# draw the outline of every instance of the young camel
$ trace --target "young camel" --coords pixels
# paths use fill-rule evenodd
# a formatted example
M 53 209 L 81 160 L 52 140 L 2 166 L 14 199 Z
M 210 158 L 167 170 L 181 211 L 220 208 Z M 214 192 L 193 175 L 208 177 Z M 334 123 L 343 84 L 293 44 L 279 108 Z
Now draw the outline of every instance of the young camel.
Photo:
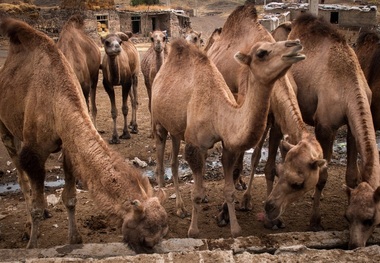
M 151 89 L 153 81 L 156 75 L 164 61 L 166 54 L 167 56 L 168 50 L 167 39 L 165 33 L 162 31 L 154 31 L 150 33 L 151 45 L 144 55 L 141 61 L 141 70 L 144 77 L 144 80 L 148 96 L 149 102 L 149 112 L 151 112 Z M 152 134 L 149 136 L 153 138 Z
M 319 170 L 326 164 L 323 159 L 322 150 L 315 137 L 309 133 L 303 120 L 301 114 L 293 88 L 291 75 L 287 74 L 275 82 L 273 92 L 270 99 L 270 109 L 268 117 L 267 127 L 260 141 L 256 146 L 252 155 L 250 180 L 240 205 L 241 210 L 252 210 L 251 191 L 256 167 L 260 158 L 261 149 L 268 131 L 270 131 L 269 151 L 272 158 L 268 158 L 265 168 L 265 174 L 267 182 L 267 196 L 272 191 L 275 171 L 275 159 L 278 146 L 282 137 L 282 133 L 287 134 L 290 143 L 297 145 L 293 150 L 296 157 L 285 159 L 284 164 L 291 175 L 278 183 L 292 186 L 286 194 L 293 198 L 303 194 L 308 190 L 297 185 L 312 185 L 318 177 Z M 222 74 L 232 92 L 237 94 L 238 103 L 244 101 L 246 91 L 248 87 L 246 80 L 249 74 L 244 67 L 233 61 L 227 63 L 235 52 L 262 40 L 274 42 L 273 38 L 269 33 L 257 20 L 257 13 L 254 5 L 247 3 L 236 8 L 227 19 L 221 30 L 216 30 L 213 39 L 214 43 L 208 48 L 207 54 Z M 238 179 L 243 167 L 244 151 L 237 158 L 234 170 L 234 179 Z M 224 225 L 228 223 L 227 209 L 223 209 L 218 218 L 219 225 Z M 280 219 L 273 222 L 266 220 L 264 226 L 269 227 L 284 227 Z
M 119 154 L 111 150 L 95 129 L 88 112 L 77 77 L 63 54 L 49 37 L 18 20 L 7 18 L 0 23 L 0 31 L 10 39 L 9 55 L 0 71 L 0 125 L 1 137 L 18 171 L 19 180 L 26 200 L 31 224 L 30 239 L 26 248 L 36 248 L 40 222 L 44 211 L 44 195 L 45 163 L 50 153 L 58 151 L 62 148 L 65 183 L 62 198 L 68 214 L 69 244 L 82 243 L 82 238 L 77 227 L 75 216 L 76 197 L 75 182 L 77 178 L 86 183 L 94 199 L 103 212 L 122 226 L 123 240 L 138 252 L 150 251 L 166 233 L 168 229 L 166 212 L 160 203 L 161 193 L 156 197 L 147 177 L 142 176 L 140 172 L 127 164 Z
M 138 87 L 138 76 L 140 68 L 140 61 L 139 54 L 136 48 L 125 33 L 118 32 L 114 34 L 109 34 L 101 41 L 104 45 L 105 52 L 102 63 L 103 79 L 103 85 L 110 99 L 111 105 L 111 114 L 113 121 L 113 133 L 109 144 L 116 144 L 120 143 L 119 139 L 130 139 L 131 136 L 128 130 L 130 126 L 132 133 L 138 134 L 138 127 L 136 118 L 138 103 L 137 89 Z M 122 85 L 122 111 L 124 118 L 124 124 L 122 136 L 118 137 L 117 128 L 117 118 L 118 114 L 115 99 L 114 85 Z M 127 126 L 128 104 L 128 95 L 131 95 L 132 109 L 132 118 L 129 127 Z
M 91 98 L 91 110 L 93 122 L 96 128 L 96 117 L 97 113 L 96 100 L 96 89 L 98 81 L 99 69 L 101 62 L 101 52 L 97 45 L 84 31 L 84 20 L 82 16 L 73 14 L 65 24 L 60 34 L 57 44 L 58 48 L 62 51 L 69 63 L 72 67 L 79 81 L 89 110 L 90 110 L 89 97 Z
M 203 45 L 203 41 L 201 37 L 202 33 L 200 32 L 198 32 L 192 29 L 188 29 L 183 35 L 186 41 L 193 44 L 199 48 Z
M 375 133 L 370 109 L 371 93 L 368 85 L 356 55 L 344 38 L 327 22 L 310 14 L 305 14 L 300 16 L 294 21 L 288 39 L 300 38 L 305 46 L 305 52 L 308 59 L 296 65 L 291 69 L 298 87 L 297 94 L 298 101 L 304 120 L 310 125 L 315 126 L 316 136 L 322 147 L 326 159 L 330 161 L 332 153 L 332 145 L 338 128 L 347 124 L 347 155 L 346 184 L 352 188 L 357 185 L 357 181 L 361 178 L 362 184 L 370 184 L 373 200 L 378 200 L 376 192 L 380 184 L 380 166 Z M 365 245 L 367 230 L 371 232 L 377 220 L 361 221 L 366 227 L 354 230 L 354 218 L 363 219 L 364 215 L 369 216 L 374 220 L 373 213 L 368 214 L 368 211 L 375 211 L 375 203 L 364 203 L 365 196 L 360 189 L 369 189 L 361 186 L 354 191 L 350 191 L 349 206 L 346 212 L 346 216 L 349 220 L 350 226 L 350 247 L 361 246 Z M 276 185 L 267 201 L 266 206 L 267 215 L 272 219 L 281 215 L 285 200 L 278 197 L 283 193 L 284 189 Z M 314 202 L 319 206 L 321 193 L 326 183 L 328 174 L 326 170 L 321 173 L 315 188 Z M 356 158 L 357 160 L 356 146 L 361 157 L 360 176 L 357 177 Z M 321 218 L 320 214 L 313 214 L 314 217 L 321 230 L 320 222 Z M 364 198 L 362 203 L 355 201 L 354 198 Z
M 231 233 L 233 237 L 238 236 L 241 230 L 236 218 L 234 203 L 234 187 L 232 175 L 232 170 L 235 153 L 247 149 L 256 144 L 261 137 L 265 127 L 267 113 L 269 109 L 269 99 L 272 92 L 274 82 L 286 73 L 293 63 L 304 59 L 304 56 L 299 54 L 302 48 L 299 41 L 286 41 L 274 43 L 266 42 L 257 42 L 247 53 L 239 52 L 234 56 L 250 73 L 247 80 L 249 83 L 244 104 L 238 105 L 220 73 L 204 52 L 182 39 L 178 39 L 171 44 L 171 48 L 166 61 L 162 66 L 155 79 L 152 88 L 152 109 L 153 129 L 156 142 L 157 156 L 157 171 L 159 181 L 163 182 L 164 178 L 163 159 L 167 134 L 171 133 L 172 145 L 172 170 L 177 199 L 177 216 L 185 213 L 184 208 L 178 187 L 178 155 L 181 139 L 186 141 L 185 157 L 192 170 L 195 184 L 192 193 L 193 208 L 191 222 L 188 232 L 188 237 L 197 237 L 199 233 L 198 224 L 198 216 L 200 209 L 200 203 L 205 197 L 205 190 L 203 184 L 203 177 L 207 150 L 220 140 L 223 144 L 223 153 L 222 162 L 224 171 L 225 183 L 224 195 L 228 208 L 231 225 Z

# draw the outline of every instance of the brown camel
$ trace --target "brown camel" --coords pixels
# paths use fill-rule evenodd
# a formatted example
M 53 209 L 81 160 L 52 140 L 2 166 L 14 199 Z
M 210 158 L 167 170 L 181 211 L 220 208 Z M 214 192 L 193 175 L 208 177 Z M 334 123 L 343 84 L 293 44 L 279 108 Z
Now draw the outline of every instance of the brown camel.
M 204 50 L 205 52 L 209 52 L 208 51 L 214 43 L 216 40 L 220 38 L 220 35 L 222 31 L 222 28 L 216 28 L 210 36 L 207 41 L 205 45 Z
M 184 32 L 183 37 L 184 37 L 186 41 L 193 44 L 199 48 L 203 45 L 203 41 L 201 37 L 202 35 L 202 33 L 200 32 L 198 32 L 192 29 L 189 29 Z
M 103 79 L 103 85 L 110 99 L 111 105 L 111 114 L 113 121 L 113 132 L 111 140 L 109 142 L 113 144 L 121 143 L 119 139 L 130 139 L 131 136 L 127 128 L 131 127 L 131 133 L 138 133 L 138 127 L 136 118 L 138 103 L 137 91 L 138 85 L 138 76 L 140 68 L 140 61 L 139 54 L 136 48 L 125 33 L 118 32 L 113 34 L 109 34 L 101 41 L 104 45 L 105 52 L 102 63 Z M 122 136 L 118 137 L 117 128 L 117 118 L 118 114 L 116 106 L 114 87 L 116 85 L 122 85 L 122 111 L 124 118 L 124 124 Z M 129 127 L 127 125 L 128 105 L 127 101 L 129 95 L 131 96 L 132 108 L 132 118 Z
M 268 158 L 265 168 L 265 172 L 267 183 L 267 196 L 272 191 L 275 172 L 275 158 L 280 141 L 283 133 L 288 135 L 288 139 L 290 143 L 297 145 L 293 151 L 298 153 L 296 157 L 285 159 L 284 164 L 294 177 L 287 177 L 282 180 L 280 184 L 293 185 L 297 177 L 297 183 L 303 182 L 308 185 L 312 184 L 313 178 L 318 177 L 319 169 L 324 166 L 322 151 L 319 144 L 314 136 L 310 135 L 303 120 L 292 85 L 292 80 L 291 75 L 287 74 L 275 82 L 273 92 L 271 97 L 270 110 L 268 118 L 267 127 L 260 141 L 256 146 L 251 161 L 251 174 L 250 181 L 240 204 L 240 210 L 252 210 L 251 197 L 251 190 L 256 167 L 260 158 L 261 149 L 269 129 L 271 134 L 269 144 L 270 158 Z M 238 94 L 237 98 L 239 103 L 244 100 L 245 94 L 248 88 L 246 80 L 249 73 L 240 64 L 232 62 L 227 63 L 234 52 L 252 45 L 262 39 L 268 41 L 275 42 L 273 38 L 265 28 L 257 22 L 257 17 L 255 5 L 247 3 L 243 6 L 237 7 L 229 16 L 221 30 L 215 31 L 219 35 L 209 49 L 207 53 L 211 59 L 216 65 L 233 93 Z M 238 179 L 243 167 L 243 160 L 244 152 L 242 152 L 238 158 L 234 171 L 234 178 Z M 304 189 L 293 187 L 288 189 L 287 194 L 295 196 L 304 194 Z M 218 217 L 218 221 L 220 225 L 226 224 L 229 220 L 224 210 Z M 271 227 L 274 225 L 282 227 L 281 221 L 273 222 L 266 221 L 264 226 Z
M 292 25 L 288 39 L 299 38 L 305 45 L 305 52 L 308 59 L 292 67 L 292 72 L 298 87 L 297 94 L 298 102 L 305 122 L 315 127 L 316 136 L 322 147 L 325 159 L 331 160 L 333 142 L 338 128 L 347 124 L 348 128 L 347 149 L 347 161 L 346 184 L 352 188 L 357 185 L 356 146 L 361 157 L 360 178 L 375 190 L 379 187 L 380 181 L 379 158 L 369 102 L 371 98 L 371 92 L 357 58 L 352 48 L 347 44 L 345 39 L 327 22 L 310 14 L 299 15 Z M 267 216 L 271 219 L 276 218 L 282 213 L 283 207 L 288 200 L 281 197 L 284 190 L 280 185 L 276 185 L 268 199 L 266 205 Z M 319 204 L 321 193 L 327 180 L 327 169 L 320 173 L 316 186 L 314 198 L 314 206 Z M 359 203 L 350 201 L 349 210 L 358 218 L 362 218 L 362 209 L 370 209 L 362 203 L 362 207 L 355 206 Z M 350 237 L 351 247 L 359 246 L 366 243 L 351 240 L 357 238 L 358 232 Z M 321 229 L 320 222 L 321 214 L 313 214 L 316 226 L 320 225 L 316 230 Z M 352 191 L 351 198 L 359 191 Z
M 65 177 L 65 184 L 62 196 L 68 215 L 69 243 L 74 244 L 83 242 L 76 224 L 75 213 L 76 196 L 75 181 L 76 177 L 86 183 L 100 209 L 111 218 L 122 224 L 123 240 L 138 252 L 151 250 L 168 231 L 167 215 L 158 197 L 163 198 L 162 192 L 156 197 L 147 177 L 142 176 L 139 171 L 125 163 L 119 154 L 111 150 L 98 133 L 91 120 L 75 73 L 65 57 L 50 38 L 21 21 L 8 18 L 1 21 L 0 32 L 10 38 L 9 54 L 0 72 L 0 125 L 1 137 L 18 171 L 19 180 L 26 199 L 31 225 L 30 239 L 27 248 L 37 248 L 37 239 L 44 208 L 44 195 L 45 163 L 50 153 L 58 151 L 62 146 Z
M 380 74 L 378 74 L 380 71 L 380 37 L 378 33 L 374 32 L 368 32 L 366 31 L 359 34 L 358 38 L 355 44 L 355 48 L 354 49 L 365 76 L 367 80 L 369 86 L 372 92 L 372 96 L 371 111 L 375 130 L 380 130 L 380 106 L 378 102 L 380 101 Z
M 365 246 L 367 241 L 375 229 L 380 223 L 380 187 L 372 186 L 365 182 L 363 182 L 355 189 L 348 188 L 347 191 L 349 199 L 349 205 L 345 214 L 350 226 L 350 236 L 349 247 L 352 248 Z M 380 97 L 380 76 L 378 73 L 380 69 L 380 49 L 379 45 L 380 39 L 378 33 L 365 31 L 360 33 L 356 41 L 354 49 L 369 86 L 372 92 L 372 99 L 371 108 L 372 118 L 375 130 L 380 130 L 380 107 L 378 104 Z
M 233 160 L 236 152 L 240 152 L 256 144 L 260 139 L 265 128 L 266 116 L 269 109 L 269 99 L 272 92 L 274 82 L 286 73 L 293 63 L 305 59 L 298 52 L 303 48 L 298 41 L 286 41 L 274 43 L 268 42 L 258 42 L 249 51 L 236 53 L 235 58 L 241 63 L 245 65 L 247 71 L 251 72 L 246 80 L 249 82 L 244 104 L 238 105 L 219 71 L 203 51 L 180 38 L 172 43 L 167 59 L 156 76 L 152 88 L 152 107 L 153 129 L 156 141 L 157 157 L 157 175 L 159 182 L 163 182 L 163 159 L 166 140 L 168 131 L 171 135 L 172 143 L 172 170 L 177 199 L 177 216 L 185 212 L 180 194 L 178 187 L 178 155 L 181 139 L 186 141 L 185 157 L 192 170 L 195 184 L 192 194 L 193 206 L 191 224 L 188 231 L 189 237 L 195 237 L 199 235 L 198 222 L 198 214 L 200 210 L 200 203 L 205 197 L 205 190 L 203 184 L 204 165 L 207 152 L 215 143 L 221 141 L 223 145 L 223 154 L 222 161 L 225 179 L 225 185 L 224 196 L 228 207 L 232 236 L 239 236 L 241 229 L 236 218 L 234 203 L 234 186 L 232 176 Z
M 166 54 L 167 56 L 168 50 L 167 39 L 165 33 L 157 30 L 150 33 L 151 45 L 144 55 L 141 61 L 141 70 L 144 77 L 144 80 L 148 96 L 149 102 L 149 112 L 151 112 L 151 89 L 153 81 L 157 73 L 164 61 Z M 154 136 L 149 136 L 152 137 Z
M 96 121 L 97 109 L 95 100 L 96 98 L 96 89 L 98 81 L 99 69 L 101 62 L 101 53 L 99 48 L 95 42 L 84 32 L 84 20 L 82 16 L 73 14 L 65 24 L 60 34 L 57 44 L 58 47 L 62 52 L 72 67 L 79 81 L 89 110 L 90 110 L 89 97 L 91 98 L 91 108 L 92 118 L 96 128 Z

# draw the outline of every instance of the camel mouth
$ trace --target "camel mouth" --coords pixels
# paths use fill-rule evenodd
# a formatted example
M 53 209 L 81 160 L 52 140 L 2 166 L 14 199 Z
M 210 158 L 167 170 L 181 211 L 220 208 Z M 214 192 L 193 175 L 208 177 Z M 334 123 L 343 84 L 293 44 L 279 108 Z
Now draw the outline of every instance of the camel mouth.
M 294 46 L 293 50 L 286 54 L 282 56 L 282 59 L 285 60 L 292 60 L 299 61 L 304 59 L 307 57 L 304 54 L 300 53 L 303 49 L 303 46 L 300 44 L 298 44 Z

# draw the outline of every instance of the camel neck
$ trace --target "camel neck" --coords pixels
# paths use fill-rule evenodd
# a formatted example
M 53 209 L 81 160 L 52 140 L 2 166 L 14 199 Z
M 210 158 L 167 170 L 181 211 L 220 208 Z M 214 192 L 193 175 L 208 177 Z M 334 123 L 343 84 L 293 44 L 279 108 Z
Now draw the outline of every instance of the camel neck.
M 308 132 L 300 111 L 295 93 L 293 88 L 289 80 L 288 75 L 286 75 L 275 82 L 273 93 L 271 97 L 271 110 L 277 123 L 281 128 L 282 133 L 290 136 L 290 142 L 294 144 L 298 143 L 302 139 L 302 135 Z
M 164 61 L 164 50 L 160 52 L 155 52 L 155 58 L 156 68 L 156 72 L 158 72 L 162 65 Z
M 109 69 L 110 79 L 114 86 L 119 84 L 121 80 L 120 79 L 120 74 L 119 69 L 118 60 L 117 56 L 113 57 L 108 57 L 109 61 Z
M 227 117 L 227 120 L 222 123 L 222 128 L 221 133 L 224 146 L 232 150 L 242 151 L 247 149 L 256 145 L 261 138 L 266 126 L 269 109 L 269 100 L 274 87 L 274 81 L 270 83 L 264 84 L 256 80 L 251 72 L 248 76 L 248 87 L 246 91 L 246 95 L 243 103 L 239 105 L 235 104 L 231 107 L 219 110 Z

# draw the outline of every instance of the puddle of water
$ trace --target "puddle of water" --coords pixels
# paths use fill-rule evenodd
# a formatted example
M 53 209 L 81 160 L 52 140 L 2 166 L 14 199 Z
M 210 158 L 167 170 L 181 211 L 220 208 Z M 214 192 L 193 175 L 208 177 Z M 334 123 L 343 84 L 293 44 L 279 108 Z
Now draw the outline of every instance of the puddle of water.
M 19 184 L 16 181 L 15 183 L 11 183 L 4 185 L 0 185 L 0 194 L 9 193 L 19 191 L 21 191 Z M 63 187 L 65 182 L 64 179 L 59 179 L 55 181 L 46 181 L 45 183 L 45 187 Z

